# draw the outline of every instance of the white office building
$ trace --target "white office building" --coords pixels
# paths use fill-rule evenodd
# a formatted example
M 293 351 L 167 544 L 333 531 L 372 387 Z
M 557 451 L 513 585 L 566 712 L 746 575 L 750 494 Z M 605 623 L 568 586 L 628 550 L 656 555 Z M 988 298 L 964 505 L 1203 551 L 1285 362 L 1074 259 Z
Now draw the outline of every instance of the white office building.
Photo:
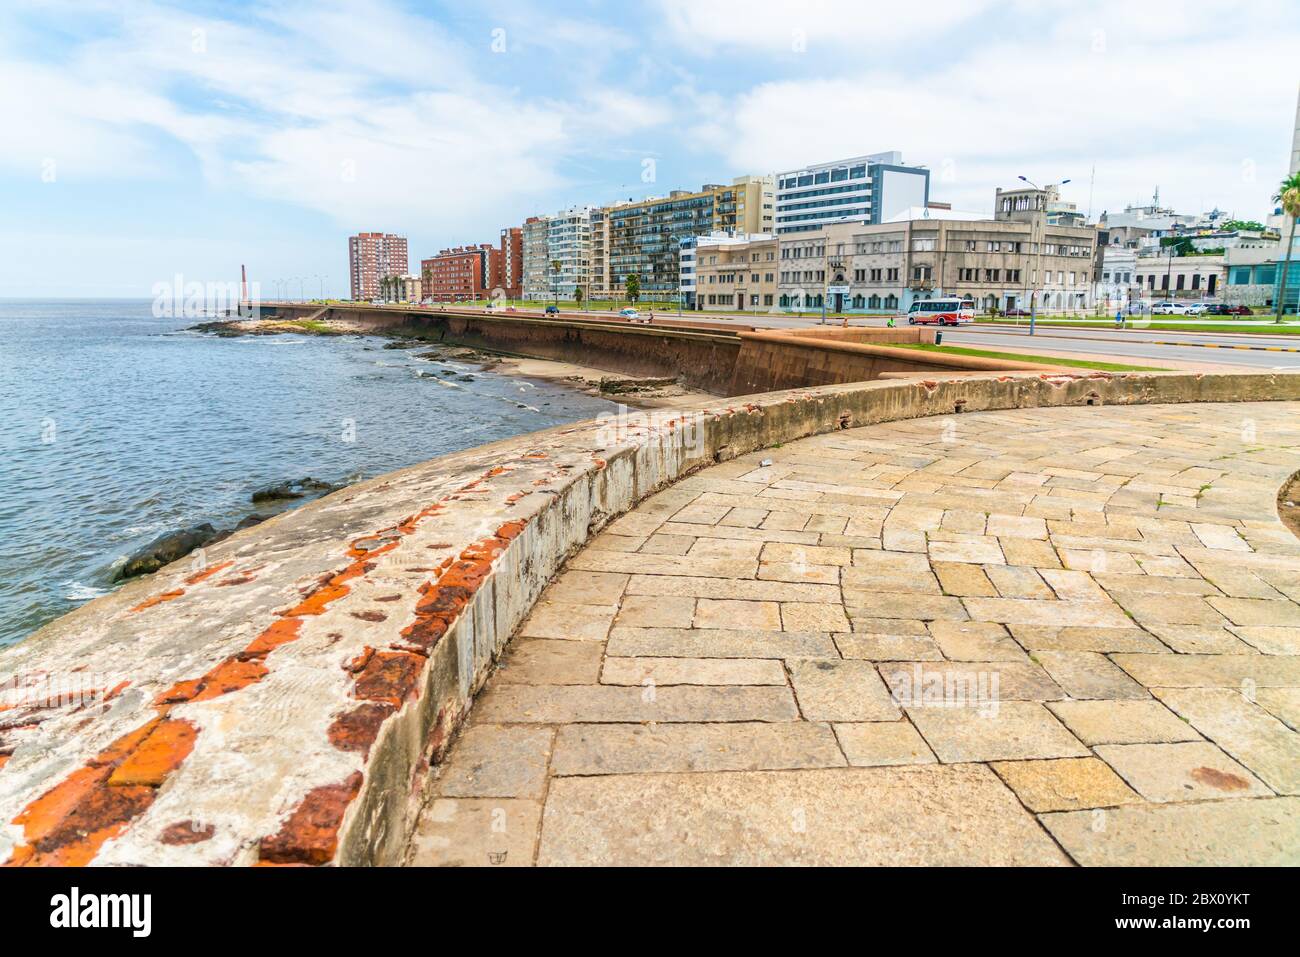
M 903 165 L 901 152 L 891 151 L 811 166 L 778 174 L 776 178 L 775 232 L 781 234 L 816 231 L 829 224 L 843 222 L 882 223 L 912 207 L 926 207 L 929 200 L 929 170 L 923 167 Z

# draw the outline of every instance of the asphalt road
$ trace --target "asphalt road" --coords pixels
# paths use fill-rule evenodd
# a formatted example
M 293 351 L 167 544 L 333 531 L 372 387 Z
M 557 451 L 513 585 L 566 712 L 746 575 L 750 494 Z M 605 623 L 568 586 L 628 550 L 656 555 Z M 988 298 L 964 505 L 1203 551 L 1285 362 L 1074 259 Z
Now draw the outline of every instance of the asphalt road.
M 1122 331 L 1087 329 L 1041 328 L 1030 338 L 1027 328 L 1000 329 L 996 331 L 968 327 L 957 331 L 946 329 L 943 342 L 974 347 L 1022 352 L 1041 351 L 1068 354 L 1105 355 L 1130 364 L 1142 364 L 1131 360 L 1144 359 L 1156 365 L 1161 358 L 1174 361 L 1270 369 L 1300 370 L 1300 352 L 1267 351 L 1226 348 L 1235 345 L 1300 349 L 1300 336 L 1253 336 L 1170 332 L 1133 329 Z M 1219 348 L 1206 348 L 1192 343 L 1216 343 Z M 1186 346 L 1164 345 L 1173 342 L 1187 342 Z

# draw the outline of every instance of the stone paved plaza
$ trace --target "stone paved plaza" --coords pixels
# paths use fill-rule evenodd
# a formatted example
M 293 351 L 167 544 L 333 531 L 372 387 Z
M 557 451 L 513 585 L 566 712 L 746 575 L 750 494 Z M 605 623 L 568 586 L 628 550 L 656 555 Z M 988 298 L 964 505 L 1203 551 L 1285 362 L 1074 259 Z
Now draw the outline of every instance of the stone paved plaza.
M 697 472 L 611 524 L 566 565 L 514 639 L 436 775 L 408 857 L 411 864 L 1300 864 L 1300 543 L 1277 519 L 1277 491 L 1300 466 L 1300 404 L 1256 403 L 1023 410 L 903 421 L 806 439 Z

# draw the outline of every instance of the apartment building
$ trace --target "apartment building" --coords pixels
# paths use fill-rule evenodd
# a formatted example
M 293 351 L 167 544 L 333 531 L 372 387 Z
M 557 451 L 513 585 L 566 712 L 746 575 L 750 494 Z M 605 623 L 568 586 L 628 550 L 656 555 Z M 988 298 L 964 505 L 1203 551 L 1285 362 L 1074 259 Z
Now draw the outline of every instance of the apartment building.
M 489 298 L 494 287 L 494 277 L 501 275 L 501 250 L 486 243 L 478 246 L 455 247 L 442 250 L 436 256 L 421 261 L 424 298 L 439 302 L 458 302 Z
M 778 235 L 814 232 L 828 225 L 847 221 L 882 223 L 912 207 L 925 207 L 929 201 L 929 170 L 923 167 L 903 165 L 901 152 L 890 151 L 810 166 L 777 174 L 775 178 L 775 211 L 773 227 Z
M 350 289 L 351 299 L 355 301 L 372 300 L 381 294 L 380 282 L 383 278 L 406 275 L 409 270 L 408 250 L 406 237 L 378 232 L 364 232 L 348 237 Z
M 953 295 L 974 300 L 980 309 L 1028 308 L 1033 293 L 1041 310 L 1062 311 L 1088 308 L 1093 302 L 1097 251 L 1097 230 L 1093 227 L 1056 226 L 1048 224 L 1045 210 L 1015 219 L 940 218 L 941 211 L 928 211 L 925 217 L 880 224 L 845 223 L 828 226 L 812 234 L 779 235 L 778 308 L 801 310 L 826 308 L 838 312 L 905 311 L 914 300 Z
M 726 235 L 699 237 L 688 250 L 683 247 L 683 307 L 697 310 L 774 311 L 778 291 L 778 241 L 772 234 L 755 234 L 735 237 Z
M 500 252 L 500 274 L 493 286 L 494 290 L 499 287 L 507 299 L 518 299 L 522 297 L 524 268 L 523 261 L 523 232 L 521 227 L 505 227 L 500 232 L 499 246 Z
M 526 218 L 521 231 L 521 239 L 523 274 L 522 298 L 529 300 L 540 300 L 550 297 L 550 261 L 548 241 L 549 227 L 549 216 Z
M 591 256 L 590 207 L 583 206 L 561 211 L 548 218 L 547 245 L 548 267 L 547 271 L 549 294 L 562 300 L 576 299 L 576 289 L 582 288 L 584 297 L 589 294 L 589 272 Z
M 642 298 L 675 299 L 679 292 L 681 240 L 721 231 L 740 233 L 758 233 L 764 220 L 764 192 L 772 192 L 772 177 L 744 176 L 736 178 L 731 185 L 706 184 L 698 192 L 674 191 L 666 197 L 655 197 L 606 208 L 604 216 L 607 231 L 601 285 L 615 291 L 622 289 L 628 276 L 634 273 L 639 276 Z

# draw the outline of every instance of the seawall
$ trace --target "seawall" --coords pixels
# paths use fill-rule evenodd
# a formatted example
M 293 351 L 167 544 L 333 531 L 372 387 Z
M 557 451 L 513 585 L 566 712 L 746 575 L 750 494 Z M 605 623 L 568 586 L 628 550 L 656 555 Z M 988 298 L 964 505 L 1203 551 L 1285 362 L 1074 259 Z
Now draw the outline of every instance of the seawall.
M 935 342 L 935 331 L 928 328 L 832 327 L 758 331 L 750 327 L 657 318 L 654 325 L 633 324 L 610 317 L 563 314 L 555 318 L 476 309 L 354 306 L 332 306 L 322 313 L 319 306 L 281 304 L 270 308 L 286 318 L 334 318 L 377 333 L 414 336 L 513 355 L 571 362 L 628 375 L 678 378 L 686 387 L 724 396 L 875 380 L 885 373 L 945 374 L 950 372 L 1057 371 L 1050 361 L 1018 362 L 907 349 L 896 346 Z

